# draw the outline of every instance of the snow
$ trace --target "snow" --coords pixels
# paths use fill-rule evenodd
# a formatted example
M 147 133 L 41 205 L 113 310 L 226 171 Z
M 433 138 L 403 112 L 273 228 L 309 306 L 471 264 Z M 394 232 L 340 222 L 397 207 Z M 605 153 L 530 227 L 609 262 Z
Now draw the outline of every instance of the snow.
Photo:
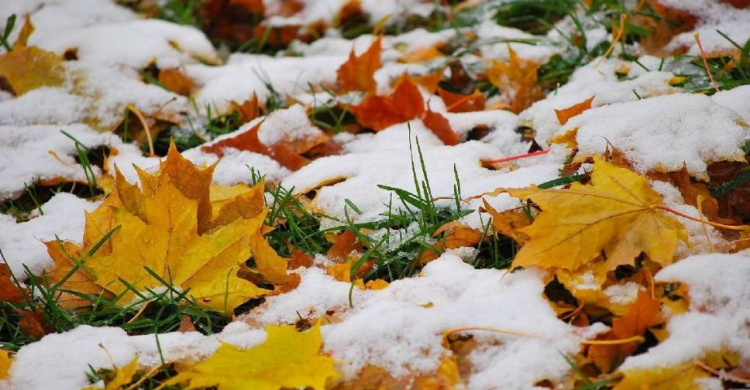
M 296 104 L 286 109 L 274 111 L 265 120 L 258 131 L 258 137 L 261 143 L 270 146 L 283 142 L 305 141 L 325 135 L 322 131 L 316 127 L 312 125 L 303 106 Z
M 650 171 L 679 171 L 684 163 L 692 176 L 707 180 L 707 165 L 719 161 L 744 161 L 744 153 L 741 148 L 750 135 L 750 129 L 739 121 L 741 117 L 732 111 L 715 103 L 708 97 L 700 95 L 676 94 L 591 109 L 573 118 L 566 124 L 561 133 L 573 129 L 578 128 L 576 138 L 580 153 L 586 155 L 604 152 L 610 144 L 625 154 L 636 170 L 642 173 Z
M 24 265 L 34 274 L 38 275 L 41 271 L 53 265 L 43 241 L 54 241 L 58 238 L 61 240 L 80 241 L 83 234 L 85 221 L 85 212 L 93 211 L 99 205 L 99 201 L 88 201 L 67 193 L 58 193 L 47 202 L 41 205 L 44 215 L 37 213 L 36 217 L 26 222 L 17 223 L 13 217 L 0 214 L 0 249 L 12 272 L 19 279 L 26 279 Z
M 203 65 L 186 65 L 187 76 L 194 80 L 202 88 L 196 95 L 197 106 L 202 109 L 208 105 L 216 108 L 220 111 L 226 109 L 231 101 L 241 102 L 251 98 L 255 92 L 261 102 L 265 102 L 272 94 L 266 85 L 271 85 L 281 96 L 292 96 L 310 91 L 310 85 L 330 84 L 336 81 L 336 69 L 347 60 L 347 56 L 336 56 L 326 55 L 303 58 L 286 57 L 276 58 L 262 55 L 232 54 L 225 66 L 214 67 Z
M 77 154 L 75 142 L 62 133 L 61 128 L 74 137 L 83 145 L 90 148 L 117 143 L 118 139 L 110 134 L 99 134 L 84 125 L 61 126 L 51 125 L 40 125 L 38 126 L 0 126 L 0 137 L 3 141 L 0 145 L 0 169 L 3 173 L 0 177 L 0 200 L 12 198 L 20 194 L 24 189 L 26 185 L 30 186 L 36 182 L 51 183 L 70 181 L 87 182 L 82 166 L 75 161 Z M 95 173 L 99 173 L 98 167 L 92 167 Z
M 688 312 L 674 316 L 668 322 L 669 337 L 658 345 L 649 349 L 647 353 L 627 358 L 619 370 L 623 371 L 654 367 L 667 367 L 703 358 L 709 353 L 725 350 L 737 352 L 744 359 L 750 358 L 750 309 L 747 304 L 750 299 L 750 287 L 747 282 L 750 271 L 750 258 L 745 255 L 708 254 L 690 257 L 667 267 L 655 275 L 655 282 L 678 282 L 686 283 L 689 289 L 690 308 Z
M 98 25 L 79 29 L 67 29 L 36 39 L 30 39 L 30 43 L 61 54 L 68 50 L 75 50 L 80 61 L 92 62 L 107 66 L 121 65 L 137 69 L 145 68 L 152 63 L 162 69 L 177 67 L 186 63 L 194 63 L 201 59 L 215 61 L 215 52 L 211 44 L 202 32 L 192 27 L 182 26 L 159 20 L 136 20 L 128 22 Z
M 470 332 L 484 347 L 468 356 L 476 368 L 469 381 L 469 388 L 529 388 L 542 379 L 561 380 L 571 369 L 560 354 L 572 354 L 580 349 L 580 341 L 602 331 L 604 327 L 575 328 L 557 319 L 550 306 L 542 297 L 543 282 L 541 276 L 532 271 L 509 273 L 505 271 L 475 269 L 454 255 L 445 254 L 425 267 L 419 277 L 397 280 L 382 290 L 355 290 L 352 298 L 353 308 L 349 308 L 348 295 L 350 284 L 336 281 L 319 270 L 311 269 L 303 273 L 301 285 L 290 293 L 269 298 L 259 312 L 248 316 L 245 321 L 263 324 L 292 323 L 299 318 L 317 318 L 330 310 L 339 321 L 322 327 L 325 348 L 334 358 L 343 362 L 341 366 L 345 376 L 350 377 L 367 364 L 386 368 L 397 377 L 414 371 L 426 373 L 434 372 L 443 356 L 449 352 L 442 346 L 442 332 L 458 327 L 471 326 L 490 327 L 524 333 L 528 336 L 517 336 L 487 332 Z
M 431 188 L 433 197 L 452 197 L 455 183 L 454 166 L 459 175 L 464 198 L 483 194 L 499 187 L 518 188 L 551 180 L 557 177 L 559 161 L 541 164 L 510 171 L 493 171 L 482 167 L 479 160 L 502 157 L 502 152 L 493 146 L 475 141 L 466 142 L 455 146 L 445 146 L 418 122 L 411 122 L 411 152 L 409 132 L 405 125 L 394 125 L 372 136 L 362 137 L 344 145 L 347 154 L 317 159 L 284 179 L 281 184 L 287 188 L 294 188 L 295 194 L 303 194 L 318 189 L 313 205 L 332 216 L 344 219 L 344 202 L 346 198 L 363 211 L 361 215 L 349 215 L 356 220 L 365 221 L 378 219 L 380 214 L 386 212 L 390 203 L 396 208 L 402 207 L 393 192 L 377 187 L 383 185 L 415 192 L 412 168 L 414 164 L 417 183 L 424 180 L 416 143 L 418 138 Z M 520 139 L 511 141 L 507 149 L 512 149 L 513 142 L 520 143 Z M 473 207 L 478 207 L 481 201 L 476 200 Z

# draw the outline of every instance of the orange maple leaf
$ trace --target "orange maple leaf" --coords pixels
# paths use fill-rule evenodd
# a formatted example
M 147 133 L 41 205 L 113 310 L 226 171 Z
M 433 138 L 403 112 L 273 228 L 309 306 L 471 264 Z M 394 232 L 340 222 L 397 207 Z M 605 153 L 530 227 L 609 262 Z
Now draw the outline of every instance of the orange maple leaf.
M 442 114 L 434 112 L 428 109 L 424 114 L 422 118 L 424 124 L 428 128 L 446 145 L 452 146 L 457 144 L 460 140 L 459 135 L 453 131 L 448 120 Z
M 631 342 L 611 344 L 594 344 L 589 347 L 588 356 L 603 372 L 611 372 L 624 358 L 633 354 L 636 350 L 639 343 L 638 338 L 643 336 L 649 328 L 661 324 L 663 320 L 660 308 L 661 304 L 659 299 L 653 298 L 648 291 L 639 291 L 636 299 L 628 308 L 624 316 L 613 319 L 611 330 L 599 338 L 599 340 L 624 340 L 634 338 Z
M 557 110 L 557 109 L 554 110 L 557 118 L 560 125 L 565 125 L 568 120 L 578 115 L 591 108 L 592 100 L 593 102 L 594 96 L 581 102 L 573 105 L 564 109 Z
M 9 267 L 5 264 L 0 264 L 0 301 L 5 302 L 23 302 L 26 298 L 25 290 L 21 288 L 16 284 Z
M 418 118 L 425 110 L 425 105 L 419 88 L 407 79 L 403 77 L 397 83 L 396 89 L 389 95 L 382 96 L 371 94 L 366 97 L 360 104 L 350 107 L 360 124 L 365 127 L 378 131 L 382 130 L 392 125 L 405 122 L 412 119 Z
M 324 135 L 306 140 L 281 142 L 271 145 L 266 145 L 261 142 L 258 136 L 258 132 L 264 122 L 260 120 L 257 124 L 248 130 L 216 142 L 201 147 L 201 151 L 212 153 L 220 157 L 223 156 L 223 148 L 230 147 L 240 150 L 244 150 L 262 154 L 271 157 L 285 167 L 291 170 L 296 170 L 309 163 L 308 159 L 300 155 L 315 146 L 323 143 L 329 138 Z
M 519 113 L 536 101 L 543 97 L 541 87 L 536 83 L 537 77 L 538 64 L 534 61 L 521 59 L 513 49 L 509 45 L 509 62 L 493 61 L 491 68 L 487 70 L 487 77 L 492 84 L 499 88 L 504 97 L 510 102 L 510 110 L 516 113 Z
M 486 100 L 484 95 L 479 90 L 475 90 L 471 95 L 464 95 L 453 93 L 442 88 L 438 88 L 437 92 L 444 102 L 449 112 L 464 112 L 481 111 L 485 109 L 485 104 Z
M 368 92 L 375 92 L 377 84 L 374 78 L 374 74 L 381 66 L 380 56 L 382 47 L 380 37 L 378 37 L 364 53 L 359 56 L 355 55 L 354 49 L 351 50 L 349 58 L 345 63 L 341 65 L 337 71 L 337 83 L 341 92 L 346 92 L 358 90 Z

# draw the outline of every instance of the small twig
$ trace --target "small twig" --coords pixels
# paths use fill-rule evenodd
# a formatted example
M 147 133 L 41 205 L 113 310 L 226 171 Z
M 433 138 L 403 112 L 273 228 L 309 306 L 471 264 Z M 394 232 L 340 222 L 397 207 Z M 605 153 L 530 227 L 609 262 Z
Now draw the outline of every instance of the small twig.
M 716 82 L 710 70 L 707 60 L 706 55 L 704 50 L 698 33 L 695 33 L 693 36 L 696 43 L 697 43 L 705 69 L 710 81 L 716 92 L 720 92 L 719 86 Z

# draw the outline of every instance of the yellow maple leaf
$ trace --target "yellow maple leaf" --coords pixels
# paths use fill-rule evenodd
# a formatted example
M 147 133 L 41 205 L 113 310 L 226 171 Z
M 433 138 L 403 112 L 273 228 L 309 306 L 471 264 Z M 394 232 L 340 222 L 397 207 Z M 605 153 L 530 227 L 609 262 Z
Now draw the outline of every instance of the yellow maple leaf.
M 120 295 L 123 303 L 136 299 L 136 292 L 157 288 L 166 282 L 178 288 L 190 290 L 189 295 L 200 304 L 229 313 L 237 306 L 251 298 L 269 292 L 236 275 L 252 253 L 259 274 L 269 283 L 282 284 L 294 282 L 295 278 L 286 273 L 287 260 L 277 255 L 263 236 L 263 225 L 268 211 L 264 204 L 262 182 L 251 188 L 226 190 L 215 186 L 217 193 L 214 197 L 220 201 L 214 218 L 210 192 L 213 167 L 198 168 L 181 156 L 173 145 L 159 172 L 153 174 L 137 169 L 142 188 L 128 182 L 116 170 L 113 191 L 100 207 L 87 215 L 82 246 L 71 242 L 47 242 L 48 252 L 55 262 L 55 267 L 47 273 L 51 281 L 58 282 L 69 276 L 62 285 L 63 289 L 95 296 L 99 294 Z M 78 294 L 61 293 L 57 298 L 61 305 L 70 308 L 80 308 L 90 303 Z
M 707 377 L 710 376 L 693 363 L 688 363 L 674 367 L 661 367 L 649 369 L 634 370 L 624 372 L 624 378 L 615 386 L 613 390 L 696 390 L 704 388 L 695 379 Z
M 538 64 L 531 60 L 521 59 L 509 45 L 509 57 L 508 62 L 497 61 L 493 60 L 492 65 L 486 72 L 487 77 L 494 86 L 498 87 L 503 95 L 510 103 L 510 110 L 518 114 L 537 100 L 543 97 L 543 93 L 537 82 L 537 76 Z
M 322 339 L 319 324 L 306 332 L 297 332 L 294 326 L 267 326 L 267 339 L 263 344 L 244 350 L 224 342 L 213 355 L 205 361 L 192 365 L 167 382 L 167 384 L 186 383 L 188 389 L 216 386 L 219 390 L 277 390 L 281 388 L 303 388 L 324 389 L 327 378 L 339 376 L 334 367 L 335 359 L 321 354 Z
M 641 252 L 645 252 L 650 259 L 663 265 L 671 264 L 679 239 L 687 243 L 687 232 L 681 223 L 665 213 L 661 197 L 650 186 L 646 178 L 627 169 L 616 167 L 596 155 L 590 185 L 575 183 L 568 189 L 540 189 L 536 187 L 506 190 L 510 195 L 525 199 L 531 199 L 543 209 L 532 225 L 518 230 L 528 236 L 529 240 L 521 249 L 514 260 L 514 267 L 538 266 L 545 268 L 574 270 L 604 253 L 609 270 L 623 264 L 631 264 Z
M 133 381 L 135 375 L 138 369 L 138 357 L 136 356 L 127 364 L 121 367 L 115 367 L 111 370 L 106 370 L 106 374 L 104 376 L 105 385 L 104 390 L 119 390 L 124 388 Z M 86 390 L 91 390 L 98 389 L 101 387 L 88 386 L 83 389 Z

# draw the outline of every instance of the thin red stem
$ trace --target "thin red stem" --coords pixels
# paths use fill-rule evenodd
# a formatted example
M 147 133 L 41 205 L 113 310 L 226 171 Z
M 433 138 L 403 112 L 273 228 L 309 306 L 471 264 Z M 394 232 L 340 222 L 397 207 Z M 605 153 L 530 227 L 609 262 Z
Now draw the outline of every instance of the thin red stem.
M 483 160 L 484 163 L 490 164 L 507 162 L 525 158 L 541 155 L 547 154 L 549 152 L 549 148 L 544 150 L 542 150 L 529 153 L 526 154 L 510 156 L 502 158 L 496 159 L 487 160 Z
M 720 92 L 719 87 L 714 78 L 710 70 L 709 66 L 707 62 L 707 58 L 704 50 L 698 33 L 694 33 L 694 38 L 699 48 L 704 66 L 707 74 L 712 85 L 715 89 L 716 92 Z

